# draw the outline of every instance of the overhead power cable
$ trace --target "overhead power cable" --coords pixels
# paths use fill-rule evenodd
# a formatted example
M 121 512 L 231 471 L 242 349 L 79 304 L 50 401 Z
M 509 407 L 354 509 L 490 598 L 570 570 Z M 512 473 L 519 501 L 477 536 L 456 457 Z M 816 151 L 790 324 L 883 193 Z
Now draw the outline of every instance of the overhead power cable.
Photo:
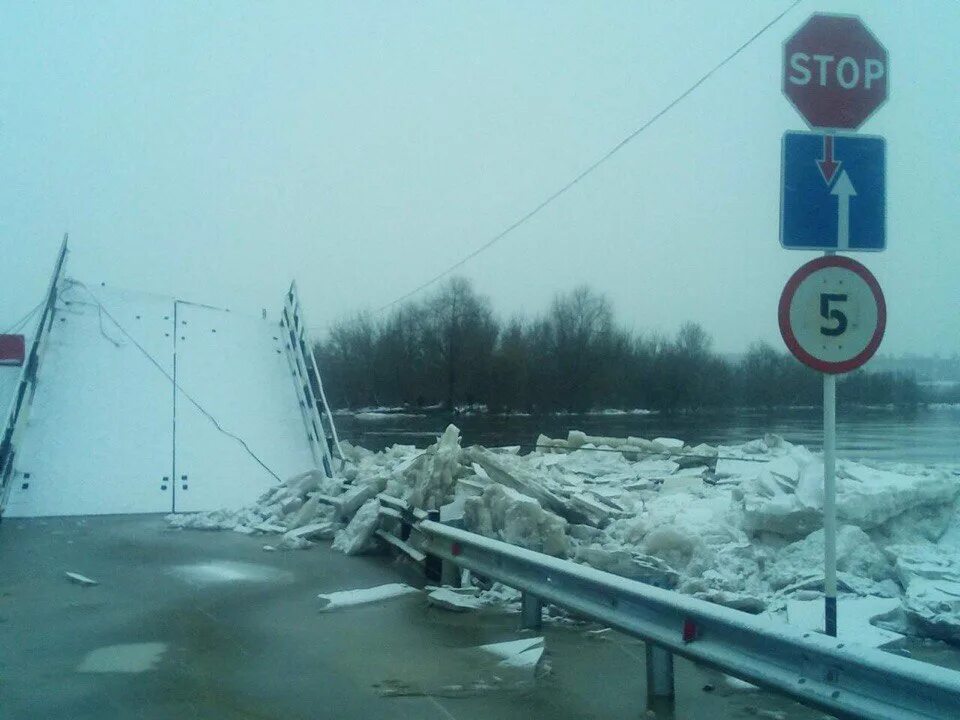
M 168 379 L 176 390 L 185 398 L 223 434 L 239 443 L 247 454 L 277 481 L 282 482 L 281 478 L 257 455 L 241 437 L 223 428 L 216 418 L 203 407 L 200 403 L 184 390 L 157 360 L 115 319 L 86 285 L 76 280 L 67 281 L 72 285 L 81 287 L 88 293 L 101 313 L 107 317 L 128 340 Z M 105 337 L 114 342 L 104 333 Z
M 382 312 L 418 293 L 451 273 L 498 242 L 534 217 L 605 163 L 643 132 L 695 91 L 712 76 L 731 61 L 804 0 L 796 0 L 761 28 L 674 99 L 635 130 L 565 184 L 499 233 L 452 265 L 420 285 L 377 309 L 376 313 Z
M 9 334 L 17 331 L 29 321 L 44 304 L 44 302 L 42 301 L 35 306 L 25 315 L 8 328 L 0 333 L 1 334 Z

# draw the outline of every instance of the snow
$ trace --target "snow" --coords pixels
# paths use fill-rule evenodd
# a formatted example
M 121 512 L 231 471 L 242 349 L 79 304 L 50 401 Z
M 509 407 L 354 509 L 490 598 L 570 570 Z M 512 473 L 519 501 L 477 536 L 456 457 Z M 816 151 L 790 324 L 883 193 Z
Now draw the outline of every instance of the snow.
M 98 582 L 88 577 L 78 573 L 66 571 L 65 576 L 73 583 L 83 586 L 88 587 L 99 585 Z
M 535 637 L 524 639 L 484 645 L 478 647 L 479 650 L 491 654 L 500 659 L 498 665 L 502 667 L 520 669 L 535 667 L 542 657 L 545 648 L 544 637 Z
M 838 639 L 868 647 L 881 647 L 902 639 L 903 635 L 874 626 L 870 621 L 893 613 L 901 606 L 897 599 L 869 597 L 867 598 L 841 598 L 837 607 L 837 621 Z M 822 631 L 824 624 L 824 601 L 820 600 L 792 600 L 787 603 L 787 619 L 789 623 L 805 630 Z
M 341 591 L 317 595 L 322 602 L 321 611 L 329 611 L 384 601 L 390 599 L 413 593 L 421 592 L 414 587 L 401 583 L 392 583 L 370 588 Z
M 476 596 L 457 591 L 451 588 L 441 587 L 430 592 L 427 597 L 429 604 L 448 610 L 455 612 L 467 612 L 479 609 L 483 605 Z
M 266 533 L 275 526 L 287 529 L 283 544 L 291 537 L 321 539 L 337 528 L 334 547 L 349 554 L 376 550 L 382 544 L 375 534 L 383 520 L 376 495 L 383 492 L 425 510 L 437 509 L 475 533 L 751 613 L 792 611 L 810 622 L 798 602 L 823 603 L 822 461 L 818 455 L 772 434 L 734 447 L 689 446 L 678 439 L 609 438 L 571 430 L 567 438 L 538 438 L 538 449 L 526 455 L 499 453 L 477 446 L 461 448 L 459 429 L 452 425 L 426 450 L 398 444 L 376 454 L 344 443 L 349 462 L 336 480 L 291 479 L 244 510 L 172 518 L 173 525 Z M 960 480 L 949 468 L 842 461 L 838 464 L 838 576 L 841 606 L 867 620 L 867 609 L 895 607 L 884 625 L 908 634 L 960 639 L 960 526 L 956 506 Z M 496 586 L 478 590 L 439 592 L 438 600 L 515 606 L 517 592 Z

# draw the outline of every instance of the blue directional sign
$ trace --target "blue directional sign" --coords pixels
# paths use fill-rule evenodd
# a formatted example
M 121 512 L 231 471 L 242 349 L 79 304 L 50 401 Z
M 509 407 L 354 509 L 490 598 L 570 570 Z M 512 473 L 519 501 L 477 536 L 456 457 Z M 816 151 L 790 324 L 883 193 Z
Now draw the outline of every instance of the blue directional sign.
M 880 251 L 886 248 L 885 140 L 880 137 L 859 135 L 855 136 L 796 132 L 786 132 L 783 138 L 780 241 L 783 248 L 806 250 Z

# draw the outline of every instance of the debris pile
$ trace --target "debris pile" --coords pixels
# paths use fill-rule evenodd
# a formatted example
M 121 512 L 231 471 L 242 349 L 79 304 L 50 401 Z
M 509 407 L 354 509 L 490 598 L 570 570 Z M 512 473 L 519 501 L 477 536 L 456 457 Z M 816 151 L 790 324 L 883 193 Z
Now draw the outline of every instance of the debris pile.
M 333 538 L 333 546 L 349 555 L 369 551 L 382 544 L 381 521 L 391 511 L 379 499 L 385 495 L 492 538 L 753 613 L 786 610 L 788 602 L 812 601 L 823 596 L 822 458 L 773 434 L 737 446 L 688 445 L 674 438 L 594 437 L 574 430 L 563 440 L 539 436 L 536 451 L 521 456 L 516 448 L 461 447 L 459 430 L 453 424 L 426 450 L 399 444 L 377 454 L 342 441 L 346 463 L 335 480 L 313 471 L 291 478 L 263 495 L 255 506 L 240 511 L 168 516 L 171 526 L 283 535 L 271 548 L 307 548 L 315 541 Z M 960 525 L 957 508 L 960 479 L 950 469 L 843 461 L 837 464 L 838 578 L 846 597 L 897 599 L 902 609 L 886 622 L 898 631 L 960 641 Z M 463 604 L 465 600 L 441 594 L 436 603 Z

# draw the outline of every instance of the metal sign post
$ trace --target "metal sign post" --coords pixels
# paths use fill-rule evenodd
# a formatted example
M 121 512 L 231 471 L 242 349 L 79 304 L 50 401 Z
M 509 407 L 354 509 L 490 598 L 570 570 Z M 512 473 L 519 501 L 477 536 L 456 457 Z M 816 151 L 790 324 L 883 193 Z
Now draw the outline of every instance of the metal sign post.
M 889 53 L 858 17 L 848 15 L 814 14 L 783 45 L 782 90 L 815 133 L 786 132 L 783 139 L 780 230 L 780 244 L 787 249 L 825 250 L 825 256 L 801 267 L 789 280 L 780 299 L 779 326 L 788 348 L 802 362 L 823 373 L 824 541 L 825 633 L 837 636 L 836 513 L 836 375 L 858 368 L 875 353 L 885 329 L 885 301 L 875 278 L 860 263 L 832 255 L 836 251 L 882 251 L 886 246 L 885 142 L 883 138 L 836 134 L 837 130 L 857 130 L 888 98 Z
M 824 466 L 824 506 L 823 513 L 825 556 L 824 609 L 826 634 L 836 638 L 837 632 L 836 518 L 836 489 L 835 466 L 836 432 L 836 375 L 824 373 L 823 378 L 823 416 L 824 438 L 823 448 Z

